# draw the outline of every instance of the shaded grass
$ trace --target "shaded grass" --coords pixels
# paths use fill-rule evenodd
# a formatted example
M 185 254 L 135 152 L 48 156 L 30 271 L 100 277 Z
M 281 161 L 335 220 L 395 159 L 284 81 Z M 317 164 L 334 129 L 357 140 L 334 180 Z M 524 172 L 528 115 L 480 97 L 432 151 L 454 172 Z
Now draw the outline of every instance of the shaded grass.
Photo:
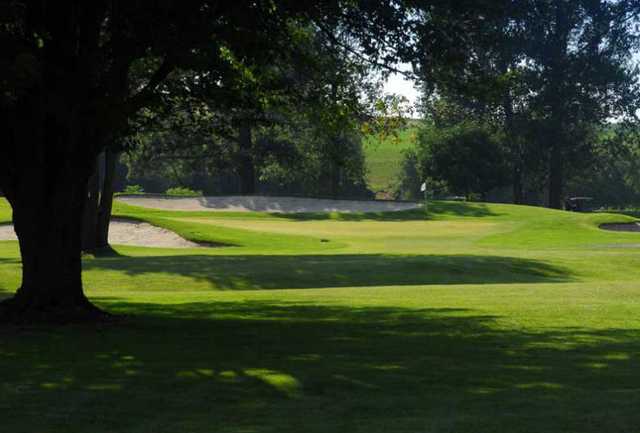
M 191 255 L 183 257 L 170 256 L 154 257 L 124 257 L 101 260 L 90 260 L 85 262 L 85 270 L 118 271 L 132 276 L 169 274 L 203 282 L 203 286 L 218 290 L 274 289 L 283 288 L 352 287 L 386 286 L 432 284 L 473 284 L 571 281 L 571 275 L 568 270 L 539 261 L 506 257 L 433 255 L 429 256 L 391 256 L 363 254 L 359 255 L 249 256 L 221 256 Z M 148 284 L 138 290 L 158 290 L 155 284 Z
M 115 327 L 84 327 L 50 330 L 39 328 L 1 329 L 3 427 L 12 432 L 52 431 L 69 432 L 380 432 L 574 431 L 578 432 L 633 431 L 640 420 L 637 407 L 640 401 L 637 354 L 640 350 L 639 329 L 574 327 L 541 330 L 507 329 L 499 325 L 501 317 L 460 307 L 439 308 L 359 307 L 317 305 L 313 303 L 268 301 L 230 302 L 196 302 L 180 304 L 134 303 L 107 298 L 100 303 L 117 312 L 135 314 L 126 324 Z

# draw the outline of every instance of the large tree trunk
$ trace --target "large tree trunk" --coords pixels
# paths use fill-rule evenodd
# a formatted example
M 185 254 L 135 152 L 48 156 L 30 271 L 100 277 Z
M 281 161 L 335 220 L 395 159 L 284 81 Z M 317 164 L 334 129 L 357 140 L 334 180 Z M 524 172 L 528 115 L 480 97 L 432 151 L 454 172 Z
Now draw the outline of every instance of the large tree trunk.
M 514 204 L 524 204 L 523 179 L 523 174 L 520 165 L 516 163 L 513 174 L 513 181 L 512 179 L 513 185 L 513 200 Z
M 514 204 L 523 204 L 523 168 L 521 142 L 515 129 L 514 118 L 513 99 L 508 89 L 503 96 L 502 104 L 505 116 L 505 128 L 510 148 L 513 167 L 512 177 L 513 199 Z M 502 66 L 502 72 L 507 74 L 508 68 L 508 63 L 506 60 Z
M 16 105 L 12 115 L 13 131 L 5 157 L 9 158 L 14 171 L 6 182 L 12 208 L 14 228 L 18 237 L 22 262 L 22 283 L 14 297 L 0 303 L 0 320 L 28 322 L 41 321 L 67 322 L 93 319 L 104 316 L 84 295 L 81 274 L 81 258 L 83 213 L 87 199 L 89 177 L 94 170 L 97 146 L 89 146 L 84 143 L 98 143 L 97 126 L 91 114 L 76 108 L 72 93 L 65 99 L 58 98 L 68 77 L 53 77 L 48 85 L 35 89 Z M 46 105 L 51 100 L 57 101 L 58 105 Z
M 86 204 L 84 212 L 83 231 L 83 239 L 82 250 L 86 252 L 94 252 L 101 250 L 110 248 L 108 241 L 109 226 L 111 218 L 114 189 L 115 171 L 118 157 L 117 153 L 107 148 L 104 152 L 99 155 L 97 159 L 97 166 L 88 182 L 88 191 Z
M 564 184 L 562 151 L 558 145 L 554 145 L 551 150 L 550 159 L 548 183 L 548 207 L 558 209 L 563 209 L 563 188 Z
M 555 2 L 556 22 L 550 52 L 550 74 L 551 80 L 548 91 L 549 95 L 550 116 L 549 121 L 549 139 L 551 146 L 549 153 L 548 194 L 548 208 L 563 209 L 564 166 L 565 148 L 567 139 L 565 131 L 567 112 L 566 100 L 564 96 L 567 77 L 567 56 L 570 28 L 568 15 L 564 2 Z
M 13 212 L 13 223 L 19 242 L 22 265 L 22 283 L 15 296 L 0 303 L 0 320 L 26 322 L 48 321 L 67 322 L 96 319 L 105 316 L 99 309 L 91 304 L 84 295 L 81 274 L 81 260 L 83 213 L 87 199 L 89 174 L 92 170 L 95 156 L 90 149 L 78 149 L 74 145 L 83 135 L 83 131 L 75 131 L 64 116 L 44 119 L 41 129 L 33 128 L 32 134 L 27 123 L 18 129 L 21 146 L 15 156 L 16 174 L 7 182 L 3 184 L 8 191 Z
M 98 209 L 96 228 L 96 248 L 101 249 L 106 249 L 110 247 L 108 242 L 109 226 L 111 219 L 113 203 L 114 187 L 116 167 L 119 159 L 119 153 L 107 148 L 105 151 L 104 162 L 104 176 Z
M 256 181 L 255 166 L 253 156 L 252 129 L 250 125 L 247 121 L 241 123 L 239 130 L 239 137 L 238 139 L 240 151 L 240 157 L 238 171 L 240 179 L 240 194 L 254 194 L 255 192 Z
M 83 294 L 81 274 L 81 259 L 83 212 L 87 199 L 87 183 L 95 165 L 95 158 L 106 142 L 114 139 L 126 126 L 128 117 L 148 102 L 159 84 L 174 68 L 166 60 L 147 85 L 133 97 L 128 97 L 127 75 L 137 52 L 128 49 L 130 42 L 117 8 L 105 1 L 20 2 L 15 26 L 8 20 L 6 34 L 16 34 L 16 42 L 11 38 L 7 40 L 16 50 L 9 51 L 5 57 L 7 69 L 18 71 L 9 75 L 9 91 L 0 108 L 0 184 L 13 209 L 13 222 L 18 236 L 23 267 L 22 284 L 14 297 L 0 303 L 0 319 L 25 321 L 42 320 L 70 321 L 92 319 L 103 315 Z M 104 49 L 104 35 L 109 39 L 109 50 Z M 42 43 L 36 48 L 35 41 L 40 39 Z
M 88 184 L 87 197 L 87 201 L 84 208 L 83 233 L 82 244 L 82 251 L 91 252 L 96 249 L 97 231 L 96 232 L 97 226 L 96 222 L 98 217 L 98 207 L 100 192 L 100 177 L 97 168 L 89 179 Z
M 340 165 L 335 162 L 332 162 L 330 170 L 330 187 L 331 191 L 330 192 L 332 198 L 337 199 L 340 193 L 341 175 L 341 169 Z
M 21 187 L 13 203 L 13 223 L 18 236 L 22 263 L 22 283 L 14 297 L 0 303 L 0 318 L 12 321 L 48 321 L 63 322 L 94 319 L 103 315 L 101 311 L 92 305 L 84 295 L 81 274 L 81 250 L 83 213 L 87 191 L 86 179 L 78 181 L 73 174 L 67 173 L 57 177 L 49 184 L 42 183 L 44 176 L 36 176 Z

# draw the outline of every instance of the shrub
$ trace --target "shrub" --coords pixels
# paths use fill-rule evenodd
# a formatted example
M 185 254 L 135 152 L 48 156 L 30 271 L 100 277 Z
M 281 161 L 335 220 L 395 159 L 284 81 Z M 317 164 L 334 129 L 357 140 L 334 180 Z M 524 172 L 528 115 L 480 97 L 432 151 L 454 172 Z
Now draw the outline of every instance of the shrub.
M 122 192 L 124 194 L 144 194 L 144 189 L 139 185 L 127 185 Z
M 509 167 L 507 163 L 506 145 L 504 135 L 479 122 L 465 121 L 450 127 L 438 128 L 430 124 L 419 131 L 417 147 L 417 160 L 423 177 L 428 177 L 434 180 L 443 182 L 447 185 L 449 192 L 458 195 L 463 195 L 470 199 L 479 199 L 492 189 L 509 185 Z
M 401 163 L 401 170 L 393 188 L 393 195 L 395 199 L 408 200 L 416 200 L 421 199 L 423 195 L 420 190 L 422 182 L 421 176 L 419 169 L 418 158 L 415 151 L 411 149 L 403 151 L 403 159 Z
M 173 196 L 201 196 L 203 195 L 202 191 L 195 191 L 189 188 L 185 187 L 174 187 L 166 190 L 166 195 Z

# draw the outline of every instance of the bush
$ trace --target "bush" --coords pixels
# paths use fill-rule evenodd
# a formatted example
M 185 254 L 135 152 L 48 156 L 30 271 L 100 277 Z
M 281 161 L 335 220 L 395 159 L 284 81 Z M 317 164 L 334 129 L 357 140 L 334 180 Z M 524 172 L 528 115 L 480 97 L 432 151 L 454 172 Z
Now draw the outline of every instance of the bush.
M 173 196 L 201 196 L 203 195 L 202 191 L 195 191 L 189 188 L 185 187 L 174 187 L 166 190 L 166 195 Z
M 419 169 L 418 157 L 415 151 L 411 149 L 403 151 L 403 159 L 401 163 L 401 170 L 397 180 L 393 188 L 393 196 L 395 199 L 406 200 L 420 200 L 424 195 L 420 190 L 423 181 Z
M 487 126 L 476 122 L 466 121 L 450 127 L 438 128 L 432 125 L 428 125 L 419 131 L 417 147 L 417 158 L 423 178 L 428 178 L 445 183 L 449 192 L 458 195 L 463 195 L 470 199 L 480 199 L 492 189 L 509 185 L 509 167 L 507 163 L 506 145 L 503 135 Z
M 139 185 L 127 185 L 122 192 L 124 194 L 133 194 L 131 195 L 140 194 L 144 194 L 144 189 Z

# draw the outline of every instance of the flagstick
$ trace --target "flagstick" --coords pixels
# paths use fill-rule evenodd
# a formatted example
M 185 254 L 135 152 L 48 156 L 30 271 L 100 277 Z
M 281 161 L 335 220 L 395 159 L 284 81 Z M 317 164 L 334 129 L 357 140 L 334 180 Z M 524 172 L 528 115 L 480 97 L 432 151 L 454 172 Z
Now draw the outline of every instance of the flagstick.
M 427 210 L 427 191 L 425 187 L 424 196 L 424 206 L 426 212 Z
M 427 210 L 427 184 L 426 179 L 421 186 L 421 189 L 424 193 L 424 206 L 426 212 Z

